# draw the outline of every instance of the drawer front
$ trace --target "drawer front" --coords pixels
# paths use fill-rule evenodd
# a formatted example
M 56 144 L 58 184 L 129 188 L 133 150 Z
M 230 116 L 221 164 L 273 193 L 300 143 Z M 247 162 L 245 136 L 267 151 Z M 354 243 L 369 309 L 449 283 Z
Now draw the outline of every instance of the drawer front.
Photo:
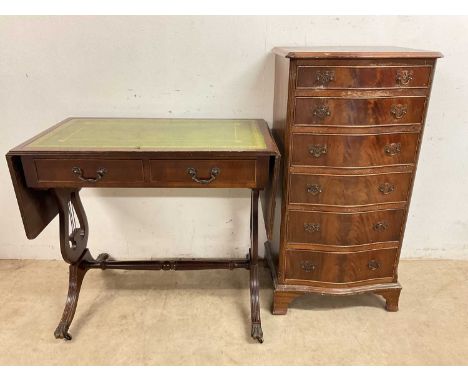
M 315 244 L 344 246 L 359 245 L 383 242 L 399 241 L 401 229 L 403 223 L 404 213 L 404 209 L 396 209 L 394 210 L 388 210 L 357 213 L 333 213 L 317 212 L 289 211 L 288 216 L 287 239 L 288 243 L 305 244 Z
M 188 159 L 186 160 L 150 160 L 150 167 L 151 172 L 150 179 L 151 183 L 156 186 L 165 187 L 196 187 L 231 188 L 242 187 L 251 188 L 256 187 L 256 160 L 230 160 L 218 159 L 210 160 Z
M 411 181 L 412 173 L 386 173 L 388 174 L 365 175 L 316 175 L 294 174 L 290 174 L 290 187 L 289 202 L 292 204 L 306 204 L 329 205 L 351 206 L 395 202 L 403 202 L 407 201 Z
M 285 276 L 286 280 L 295 280 L 331 283 L 348 283 L 385 278 L 392 278 L 394 273 L 394 267 L 397 256 L 397 249 L 393 248 L 391 249 L 385 249 L 350 253 L 295 251 L 287 251 L 285 257 Z
M 390 165 L 405 164 L 411 164 L 415 162 L 419 133 L 413 133 L 377 134 L 355 135 L 333 135 L 297 134 L 292 135 L 292 143 L 291 164 L 296 165 L 321 166 L 344 167 L 366 167 Z
M 412 88 L 416 87 L 423 88 L 428 87 L 430 79 L 431 66 L 399 67 L 342 67 L 298 66 L 297 73 L 296 88 L 342 89 L 351 88 Z
M 295 115 L 294 119 L 296 125 L 380 125 L 395 124 L 422 123 L 422 119 L 426 101 L 425 97 L 372 98 L 361 98 L 357 99 L 335 98 L 307 97 L 297 97 L 295 100 Z
M 57 186 L 78 187 L 94 187 L 116 185 L 128 185 L 138 183 L 142 183 L 144 179 L 143 163 L 141 160 L 87 159 L 78 158 L 74 159 L 35 159 L 34 163 L 36 179 L 32 179 L 32 182 L 41 185 L 50 184 L 51 187 Z

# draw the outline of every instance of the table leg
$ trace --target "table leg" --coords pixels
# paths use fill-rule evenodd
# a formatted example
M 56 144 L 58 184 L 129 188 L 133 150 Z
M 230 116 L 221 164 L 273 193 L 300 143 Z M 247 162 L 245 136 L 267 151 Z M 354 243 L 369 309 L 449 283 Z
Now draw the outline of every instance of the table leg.
M 251 307 L 251 336 L 259 342 L 263 344 L 263 334 L 261 326 L 260 312 L 259 289 L 258 262 L 258 205 L 259 191 L 254 189 L 251 194 L 251 221 L 250 228 L 251 238 L 250 261 L 250 285 Z
M 79 196 L 79 189 L 55 189 L 54 192 L 59 207 L 60 231 L 60 244 L 62 256 L 65 261 L 70 264 L 69 269 L 69 285 L 67 297 L 63 314 L 60 322 L 54 333 L 56 338 L 62 338 L 68 340 L 72 338 L 68 331 L 74 316 L 83 279 L 88 269 L 88 264 L 95 262 L 87 248 L 88 234 L 89 228 L 85 212 Z

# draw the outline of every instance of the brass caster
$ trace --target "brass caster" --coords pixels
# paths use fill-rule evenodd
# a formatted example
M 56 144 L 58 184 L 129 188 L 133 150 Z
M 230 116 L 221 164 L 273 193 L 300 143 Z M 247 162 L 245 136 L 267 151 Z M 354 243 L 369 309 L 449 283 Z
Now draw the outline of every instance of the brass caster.
M 263 332 L 260 323 L 255 323 L 253 324 L 252 325 L 251 336 L 260 343 L 263 343 L 264 341 L 263 336 Z
M 63 339 L 67 341 L 73 340 L 72 339 L 72 337 L 68 331 L 64 328 L 60 326 L 55 330 L 54 335 L 56 339 Z

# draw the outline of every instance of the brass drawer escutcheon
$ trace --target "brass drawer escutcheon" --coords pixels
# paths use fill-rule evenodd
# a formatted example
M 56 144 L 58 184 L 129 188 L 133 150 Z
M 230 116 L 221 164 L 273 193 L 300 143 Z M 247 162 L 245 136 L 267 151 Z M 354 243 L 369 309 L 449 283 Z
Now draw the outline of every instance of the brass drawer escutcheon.
M 306 272 L 311 272 L 315 270 L 316 269 L 316 265 L 309 261 L 301 261 L 300 264 L 300 268 Z
M 392 106 L 390 111 L 392 115 L 395 119 L 402 119 L 407 113 L 407 106 L 401 104 L 397 104 Z
M 401 86 L 405 86 L 409 85 L 410 81 L 413 80 L 413 71 L 409 70 L 398 70 L 396 76 L 396 83 Z
M 304 223 L 304 230 L 309 233 L 318 232 L 320 231 L 320 224 L 316 223 Z
M 324 105 L 319 105 L 321 106 L 317 106 L 313 111 L 313 116 L 321 120 L 323 120 L 327 117 L 331 116 L 331 112 L 328 106 Z
M 327 145 L 315 144 L 309 146 L 309 153 L 316 158 L 318 158 L 322 155 L 328 154 L 327 153 Z
M 307 192 L 315 196 L 322 192 L 322 189 L 320 185 L 317 184 L 307 185 Z
M 381 184 L 378 189 L 382 194 L 387 195 L 391 193 L 395 190 L 395 185 L 391 184 L 386 182 L 386 183 Z
M 377 270 L 380 266 L 379 262 L 377 260 L 373 259 L 368 262 L 368 268 L 372 271 L 373 271 Z
M 382 232 L 388 229 L 388 223 L 384 221 L 381 221 L 374 224 L 373 229 L 376 231 Z
M 331 70 L 322 70 L 324 71 L 318 70 L 316 73 L 316 81 L 318 84 L 323 86 L 328 84 L 329 82 L 334 81 L 335 77 L 335 71 Z
M 385 154 L 390 156 L 394 156 L 401 153 L 401 143 L 392 143 L 385 145 L 384 150 Z

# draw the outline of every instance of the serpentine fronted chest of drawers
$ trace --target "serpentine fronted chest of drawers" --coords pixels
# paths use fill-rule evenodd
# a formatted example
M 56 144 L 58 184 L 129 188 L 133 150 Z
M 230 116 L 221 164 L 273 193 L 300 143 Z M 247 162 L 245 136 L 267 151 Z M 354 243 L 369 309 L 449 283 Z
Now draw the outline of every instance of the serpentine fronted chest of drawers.
M 281 204 L 281 230 L 274 235 L 273 247 L 266 242 L 266 255 L 272 271 L 275 286 L 273 314 L 286 314 L 290 301 L 305 293 L 313 293 L 343 295 L 371 292 L 385 297 L 387 310 L 396 312 L 401 288 L 397 276 L 397 269 L 436 60 L 441 53 L 401 48 L 378 47 L 320 48 L 275 48 L 276 59 L 273 133 L 283 157 Z

